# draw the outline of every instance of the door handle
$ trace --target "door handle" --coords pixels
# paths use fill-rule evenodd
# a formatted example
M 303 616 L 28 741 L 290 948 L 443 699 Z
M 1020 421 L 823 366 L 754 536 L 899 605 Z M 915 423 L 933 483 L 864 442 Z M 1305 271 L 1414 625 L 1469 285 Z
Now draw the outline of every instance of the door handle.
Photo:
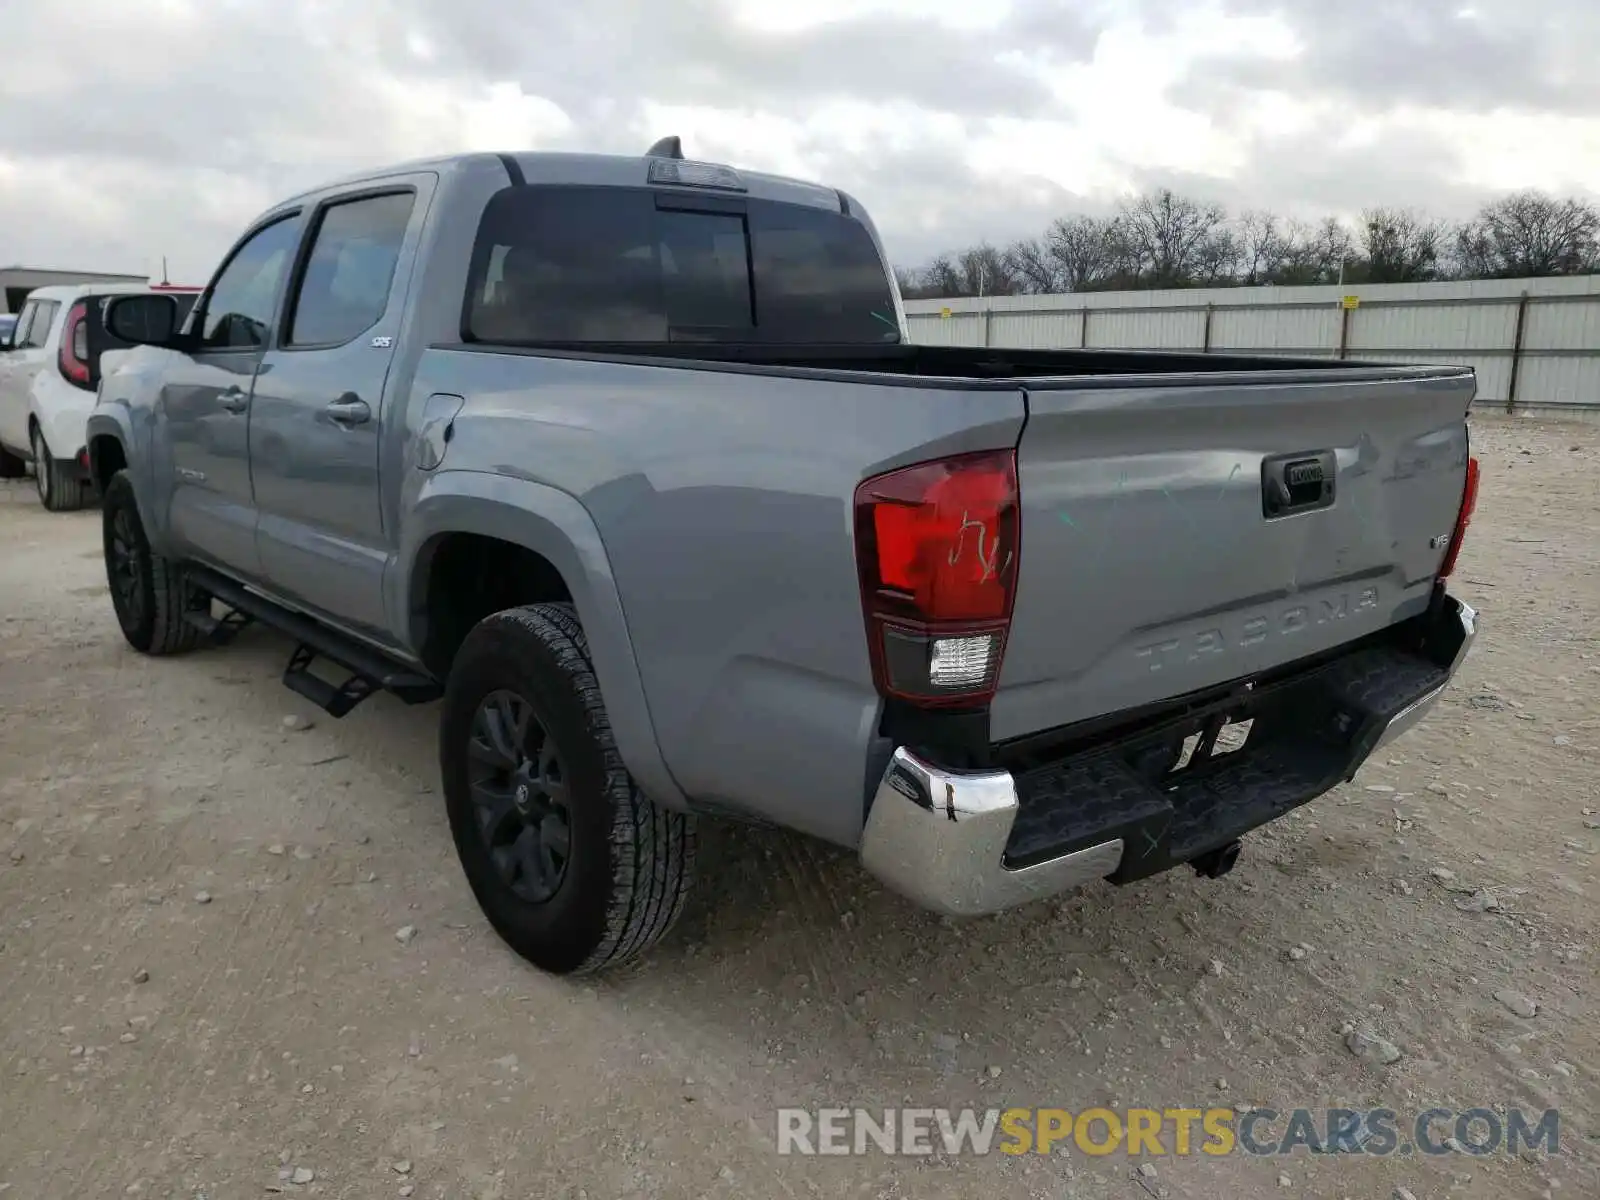
M 237 387 L 230 387 L 219 394 L 218 399 L 219 406 L 229 413 L 239 414 L 244 412 L 248 405 L 248 395 L 241 389 Z
M 367 403 L 349 392 L 342 397 L 326 406 L 324 411 L 333 422 L 344 425 L 356 425 L 366 423 L 371 418 L 371 411 Z

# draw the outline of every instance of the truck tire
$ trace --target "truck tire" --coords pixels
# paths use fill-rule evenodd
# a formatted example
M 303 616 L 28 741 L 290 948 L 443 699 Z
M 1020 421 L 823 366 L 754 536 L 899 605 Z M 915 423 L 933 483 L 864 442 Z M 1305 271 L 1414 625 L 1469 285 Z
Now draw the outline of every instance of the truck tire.
M 135 494 L 125 471 L 117 471 L 105 489 L 102 511 L 103 547 L 109 585 L 118 622 L 126 640 L 136 651 L 157 657 L 190 651 L 202 638 L 201 630 L 184 619 L 189 612 L 207 610 L 210 600 L 189 583 L 183 565 L 156 553 L 150 547 L 138 510 Z
M 581 626 L 568 605 L 540 604 L 497 612 L 474 626 L 454 659 L 442 702 L 440 752 L 443 787 L 451 829 L 467 881 L 490 924 L 517 953 L 545 971 L 557 974 L 587 973 L 619 965 L 651 947 L 669 930 L 682 911 L 692 878 L 695 838 L 692 817 L 658 807 L 640 792 L 618 755 Z
M 31 434 L 36 487 L 41 504 L 50 512 L 76 511 L 86 506 L 91 494 L 89 487 L 68 469 L 64 469 L 52 455 L 41 430 L 35 425 Z
M 0 446 L 0 480 L 7 480 L 23 478 L 26 474 L 26 460 Z

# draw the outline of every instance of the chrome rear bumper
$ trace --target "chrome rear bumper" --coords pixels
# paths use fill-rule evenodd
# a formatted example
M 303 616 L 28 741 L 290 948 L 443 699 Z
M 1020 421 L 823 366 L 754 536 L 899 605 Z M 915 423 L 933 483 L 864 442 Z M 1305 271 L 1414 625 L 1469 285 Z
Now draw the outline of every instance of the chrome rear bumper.
M 902 747 L 896 750 L 876 794 L 861 845 L 862 865 L 890 886 L 925 907 L 952 916 L 990 913 L 1060 892 L 1108 875 L 1120 864 L 1124 847 L 1120 838 L 1019 870 L 1008 869 L 1002 860 L 1019 804 L 1011 772 L 956 773 L 932 767 Z
M 1006 850 L 1021 804 L 1016 780 L 1008 770 L 955 771 L 938 768 L 902 747 L 895 751 L 875 793 L 859 849 L 863 865 L 884 883 L 925 908 L 948 915 L 976 915 L 996 912 L 1113 875 L 1123 863 L 1125 839 L 1112 835 L 1059 856 L 1014 869 L 1005 863 Z M 1436 663 L 1447 672 L 1444 680 L 1388 716 L 1377 735 L 1353 739 L 1344 777 L 1349 778 L 1375 749 L 1388 744 L 1419 722 L 1435 703 L 1466 656 L 1476 634 L 1476 611 L 1452 597 L 1445 597 L 1440 623 L 1446 636 Z
M 1453 620 L 1459 623 L 1460 642 L 1450 662 L 1446 681 L 1415 700 L 1391 718 L 1373 746 L 1373 751 L 1388 745 L 1420 722 L 1436 703 L 1468 654 L 1477 632 L 1477 612 L 1472 607 L 1453 597 L 1447 597 L 1447 603 L 1454 607 Z

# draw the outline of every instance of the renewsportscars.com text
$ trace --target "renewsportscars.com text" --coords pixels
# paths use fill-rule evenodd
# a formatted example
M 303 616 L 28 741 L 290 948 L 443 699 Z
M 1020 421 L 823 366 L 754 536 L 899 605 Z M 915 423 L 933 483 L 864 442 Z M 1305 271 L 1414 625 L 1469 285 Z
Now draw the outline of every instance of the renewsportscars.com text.
M 1078 1111 L 1052 1107 L 965 1108 L 782 1108 L 777 1113 L 777 1145 L 779 1154 L 824 1155 L 953 1155 L 1081 1153 L 1094 1156 L 1288 1155 L 1295 1151 L 1379 1155 L 1517 1154 L 1525 1150 L 1559 1154 L 1560 1112 L 1552 1109 L 1531 1115 L 1518 1108 L 1483 1107 L 1460 1110 L 1439 1107 L 1403 1114 L 1391 1109 L 1299 1108 L 1282 1111 L 1261 1107 L 1238 1113 L 1232 1108 L 1091 1108 Z

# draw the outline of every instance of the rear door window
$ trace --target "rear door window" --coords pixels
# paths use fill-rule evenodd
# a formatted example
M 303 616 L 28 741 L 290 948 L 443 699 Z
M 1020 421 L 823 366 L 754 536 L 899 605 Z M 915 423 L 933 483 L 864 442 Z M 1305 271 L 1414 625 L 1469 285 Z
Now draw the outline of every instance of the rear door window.
M 38 306 L 38 301 L 26 301 L 18 314 L 12 333 L 12 345 L 19 348 L 23 345 L 34 314 Z
M 321 214 L 291 311 L 285 344 L 300 347 L 335 347 L 345 344 L 374 325 L 386 311 L 396 267 L 415 201 L 414 193 L 406 191 L 337 202 L 326 207 Z
M 43 348 L 47 343 L 55 317 L 60 307 L 59 302 L 47 300 L 34 301 L 34 310 L 25 330 L 19 326 L 17 344 L 18 348 Z
M 767 201 L 672 195 L 670 207 L 658 206 L 655 191 L 641 188 L 526 186 L 505 189 L 489 202 L 477 234 L 465 316 L 465 333 L 473 340 L 519 344 L 639 343 L 689 341 L 802 344 L 881 344 L 900 340 L 887 274 L 866 227 L 844 214 Z

